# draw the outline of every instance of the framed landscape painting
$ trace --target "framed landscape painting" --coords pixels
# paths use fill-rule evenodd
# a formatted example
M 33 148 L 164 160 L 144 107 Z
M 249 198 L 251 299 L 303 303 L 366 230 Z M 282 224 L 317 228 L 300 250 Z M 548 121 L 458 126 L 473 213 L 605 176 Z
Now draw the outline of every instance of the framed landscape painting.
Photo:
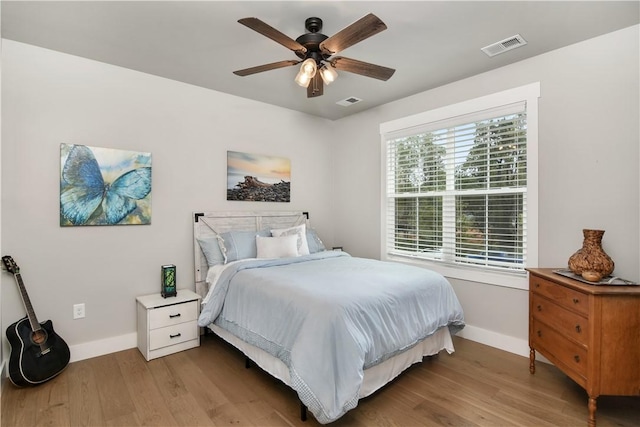
M 231 151 L 227 151 L 227 200 L 236 201 L 290 202 L 291 163 L 289 159 L 281 157 L 253 154 Z
M 61 144 L 60 155 L 61 166 L 60 187 L 60 226 L 118 225 L 151 224 L 151 157 L 150 153 L 68 144 Z

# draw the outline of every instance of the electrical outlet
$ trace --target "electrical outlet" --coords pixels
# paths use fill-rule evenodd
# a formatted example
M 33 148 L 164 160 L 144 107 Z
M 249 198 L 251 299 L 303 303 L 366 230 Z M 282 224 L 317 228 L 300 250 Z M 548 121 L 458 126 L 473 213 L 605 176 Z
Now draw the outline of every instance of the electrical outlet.
M 84 318 L 85 316 L 85 305 L 86 304 L 83 303 L 79 304 L 74 304 L 73 307 L 73 319 L 77 319 Z

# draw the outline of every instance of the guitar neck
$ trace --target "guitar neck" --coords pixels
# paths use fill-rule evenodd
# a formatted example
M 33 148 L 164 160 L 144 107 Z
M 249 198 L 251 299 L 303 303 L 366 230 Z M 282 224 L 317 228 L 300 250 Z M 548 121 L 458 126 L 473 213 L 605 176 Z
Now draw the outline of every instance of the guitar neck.
M 27 293 L 26 288 L 23 281 L 20 273 L 14 273 L 14 276 L 18 285 L 20 292 L 30 325 L 32 330 L 35 331 L 42 329 L 42 328 L 37 318 L 29 297 Z

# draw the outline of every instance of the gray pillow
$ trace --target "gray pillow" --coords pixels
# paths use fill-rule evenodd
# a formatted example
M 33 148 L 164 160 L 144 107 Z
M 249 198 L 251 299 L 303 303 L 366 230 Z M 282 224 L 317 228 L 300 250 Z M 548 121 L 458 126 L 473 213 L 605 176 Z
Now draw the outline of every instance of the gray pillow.
M 233 231 L 221 233 L 220 235 L 223 241 L 223 245 L 220 249 L 224 248 L 223 253 L 225 257 L 225 263 L 237 260 L 249 258 L 257 258 L 256 236 L 266 237 L 270 236 L 270 230 L 261 230 L 259 231 Z
M 197 240 L 203 253 L 204 253 L 208 265 L 211 266 L 225 263 L 224 256 L 219 246 L 224 242 L 221 242 L 221 238 L 218 236 L 208 236 L 210 237 L 197 238 Z
M 326 248 L 314 229 L 307 228 L 306 232 L 307 242 L 309 248 L 309 252 L 312 254 L 318 252 L 326 250 Z

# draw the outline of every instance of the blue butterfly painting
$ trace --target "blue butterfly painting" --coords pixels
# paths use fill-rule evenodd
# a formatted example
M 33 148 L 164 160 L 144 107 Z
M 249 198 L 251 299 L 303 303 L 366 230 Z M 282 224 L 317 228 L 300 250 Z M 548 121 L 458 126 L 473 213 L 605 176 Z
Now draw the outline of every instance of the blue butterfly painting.
M 151 216 L 151 154 L 78 145 L 61 144 L 60 224 L 64 226 L 69 225 L 149 224 Z

